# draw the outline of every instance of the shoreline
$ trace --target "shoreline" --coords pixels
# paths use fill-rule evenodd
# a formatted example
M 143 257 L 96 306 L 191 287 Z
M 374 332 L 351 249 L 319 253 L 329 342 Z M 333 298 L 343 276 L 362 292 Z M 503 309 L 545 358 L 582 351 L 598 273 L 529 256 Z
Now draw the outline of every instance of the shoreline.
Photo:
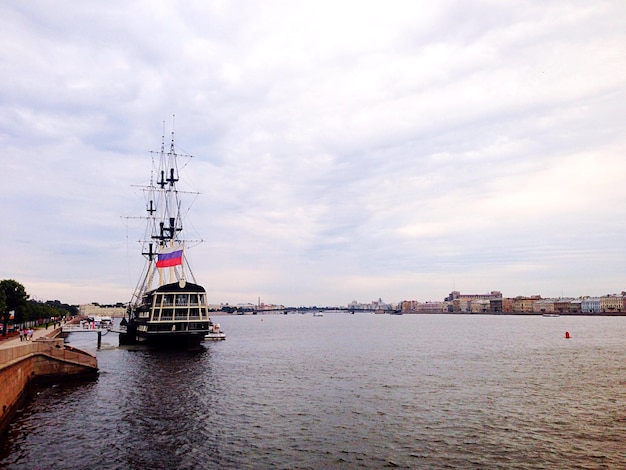
M 97 377 L 98 373 L 97 358 L 93 355 L 80 349 L 64 344 L 64 340 L 61 336 L 61 327 L 50 330 L 36 327 L 31 340 L 21 340 L 19 335 L 15 335 L 0 342 L 0 382 L 2 386 L 0 390 L 0 402 L 2 406 L 0 418 L 0 436 L 3 435 L 14 418 L 18 408 L 28 399 L 29 392 L 34 385 L 62 381 L 91 380 Z
M 476 316 L 480 315 L 503 316 L 533 316 L 538 317 L 547 316 L 570 317 L 578 317 L 582 316 L 589 317 L 622 317 L 626 316 L 626 312 L 571 313 L 565 313 L 547 312 L 543 313 L 529 312 L 428 312 L 406 311 L 392 311 L 354 310 L 327 308 L 319 308 L 317 309 L 289 309 L 268 311 L 236 313 L 220 312 L 211 312 L 211 316 L 251 316 L 305 314 L 314 311 L 322 311 L 329 314 L 336 313 L 356 314 L 397 315 L 465 315 Z

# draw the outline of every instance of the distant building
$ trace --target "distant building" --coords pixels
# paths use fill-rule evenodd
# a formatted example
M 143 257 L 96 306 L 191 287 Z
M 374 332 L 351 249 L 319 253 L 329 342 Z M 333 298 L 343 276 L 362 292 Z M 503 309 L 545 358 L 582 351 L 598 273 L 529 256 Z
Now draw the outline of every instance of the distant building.
M 572 303 L 573 299 L 569 298 L 559 298 L 554 300 L 554 307 L 555 313 L 573 313 L 572 308 L 573 304 Z
M 570 303 L 570 313 L 574 314 L 578 314 L 582 312 L 582 300 L 580 299 L 573 299 Z
M 489 301 L 490 305 L 489 307 L 490 311 L 495 313 L 499 313 L 503 312 L 503 299 L 492 299 L 490 300 Z
M 417 304 L 420 303 L 415 300 L 410 300 L 412 301 L 403 300 L 405 301 L 400 302 L 400 310 L 404 313 L 416 313 L 417 309 Z
M 386 312 L 394 309 L 394 306 L 392 304 L 384 302 L 380 297 L 377 301 L 373 301 L 369 303 L 360 303 L 355 300 L 348 304 L 348 309 L 359 310 L 374 311 L 380 313 L 386 313 Z M 402 303 L 398 304 L 398 308 L 402 308 Z M 410 300 L 405 302 L 411 302 Z
M 613 294 L 613 295 L 602 296 L 600 299 L 600 308 L 601 312 L 606 313 L 620 313 L 624 312 L 624 296 L 620 295 Z
M 485 313 L 490 312 L 490 300 L 482 299 L 478 299 L 470 301 L 469 306 L 471 313 Z
M 419 303 L 416 307 L 417 312 L 422 313 L 441 313 L 446 311 L 446 304 L 443 302 L 427 302 L 425 303 Z
M 533 313 L 541 314 L 548 313 L 555 313 L 555 304 L 554 299 L 538 299 L 533 304 Z
M 492 291 L 488 294 L 462 294 L 458 291 L 452 291 L 444 301 L 449 302 L 449 311 L 461 313 L 482 313 L 491 311 L 491 307 L 490 300 L 502 301 L 502 293 L 499 291 Z
M 513 312 L 526 313 L 533 313 L 533 306 L 536 301 L 541 300 L 541 296 L 536 295 L 528 297 L 520 296 L 513 298 Z
M 94 303 L 89 304 L 79 305 L 79 314 L 83 316 L 96 316 L 100 317 L 107 316 L 114 318 L 124 318 L 127 309 L 125 305 L 120 303 L 113 305 L 101 305 Z
M 601 302 L 599 297 L 587 297 L 582 299 L 581 304 L 581 313 L 601 313 Z

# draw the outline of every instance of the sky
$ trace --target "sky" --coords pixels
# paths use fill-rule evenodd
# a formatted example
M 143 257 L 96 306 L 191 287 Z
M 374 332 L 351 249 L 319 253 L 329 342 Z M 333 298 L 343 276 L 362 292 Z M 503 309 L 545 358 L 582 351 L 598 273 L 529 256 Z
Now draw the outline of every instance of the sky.
M 187 252 L 196 280 L 206 288 L 210 303 L 263 303 L 289 305 L 344 305 L 353 302 L 441 301 L 454 289 L 466 294 L 501 291 L 505 297 L 539 294 L 545 297 L 601 295 L 626 291 L 626 4 L 622 1 L 308 1 L 32 1 L 4 0 L 0 6 L 0 159 L 2 166 L 0 192 L 0 278 L 22 282 L 31 298 L 76 304 L 128 302 L 142 270 L 141 239 L 144 202 L 139 185 L 149 182 L 152 150 L 159 150 L 162 134 L 174 130 L 179 151 L 193 155 L 181 170 L 181 188 L 202 193 L 191 198 L 185 229 L 205 241 Z

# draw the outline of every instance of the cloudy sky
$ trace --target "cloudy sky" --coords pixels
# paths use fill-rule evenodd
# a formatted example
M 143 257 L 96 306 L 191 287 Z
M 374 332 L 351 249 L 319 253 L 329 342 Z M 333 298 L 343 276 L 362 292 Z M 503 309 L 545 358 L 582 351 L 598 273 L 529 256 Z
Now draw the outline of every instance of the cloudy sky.
M 197 281 L 206 287 L 211 303 L 265 302 L 292 305 L 344 305 L 352 301 L 442 300 L 453 288 L 469 294 L 501 290 L 505 296 L 529 295 L 558 296 L 600 295 L 626 290 L 626 4 L 622 1 L 265 1 L 3 1 L 0 7 L 1 138 L 0 239 L 3 249 L 0 279 L 18 279 L 36 299 L 79 303 L 128 301 L 142 269 L 140 221 L 123 217 L 143 215 L 143 196 L 137 185 L 148 183 L 152 150 L 159 149 L 164 126 L 169 134 L 173 119 L 179 150 L 194 155 L 181 173 L 186 188 L 203 193 L 193 202 L 185 228 L 205 240 L 188 253 Z

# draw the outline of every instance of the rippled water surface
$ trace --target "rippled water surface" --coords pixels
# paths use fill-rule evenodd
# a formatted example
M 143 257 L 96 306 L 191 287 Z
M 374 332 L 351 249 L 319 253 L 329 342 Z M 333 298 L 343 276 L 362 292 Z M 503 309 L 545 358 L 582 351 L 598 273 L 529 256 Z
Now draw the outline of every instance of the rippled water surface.
M 199 353 L 118 349 L 115 334 L 103 336 L 103 348 L 97 352 L 101 374 L 95 382 L 42 388 L 17 416 L 0 446 L 0 468 L 286 468 L 594 468 L 626 469 L 626 317 L 536 317 L 516 316 L 327 314 L 318 318 L 310 314 L 215 317 L 228 333 L 227 341 L 208 343 Z M 96 338 L 88 333 L 74 333 L 69 342 L 95 352 Z

